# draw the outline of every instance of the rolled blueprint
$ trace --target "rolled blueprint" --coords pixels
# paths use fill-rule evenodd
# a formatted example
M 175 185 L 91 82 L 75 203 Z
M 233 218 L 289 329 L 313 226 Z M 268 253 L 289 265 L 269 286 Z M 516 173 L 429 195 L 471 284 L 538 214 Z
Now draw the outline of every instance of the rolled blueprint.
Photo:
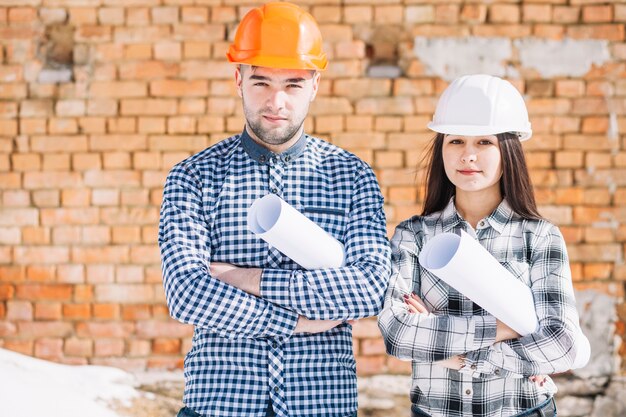
M 507 270 L 477 241 L 461 230 L 461 235 L 450 233 L 443 233 L 434 237 L 425 244 L 419 256 L 419 262 L 426 269 L 467 297 L 524 337 L 537 329 L 538 322 L 531 289 L 515 277 Z M 590 347 L 589 342 L 582 332 L 578 323 L 576 323 L 577 334 L 576 339 L 577 354 L 572 370 L 586 365 L 590 357 Z
M 343 245 L 315 223 L 302 214 L 279 197 L 273 194 L 269 194 L 255 201 L 249 209 L 247 219 L 249 229 L 256 235 L 304 268 L 309 270 L 313 269 L 336 268 L 344 265 L 344 249 Z

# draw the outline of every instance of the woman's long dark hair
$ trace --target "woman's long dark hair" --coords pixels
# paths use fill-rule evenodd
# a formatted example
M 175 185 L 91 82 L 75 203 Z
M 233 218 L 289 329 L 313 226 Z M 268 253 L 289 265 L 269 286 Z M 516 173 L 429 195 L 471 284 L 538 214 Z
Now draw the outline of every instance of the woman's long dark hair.
M 500 146 L 502 168 L 503 172 L 500 182 L 501 195 L 506 199 L 513 211 L 523 218 L 528 219 L 542 219 L 538 212 L 525 158 L 521 144 L 515 133 L 502 133 L 496 135 Z M 426 156 L 429 160 L 426 176 L 426 193 L 422 215 L 426 215 L 443 210 L 447 205 L 451 197 L 455 196 L 455 187 L 448 178 L 445 172 L 442 151 L 444 134 L 437 133 Z

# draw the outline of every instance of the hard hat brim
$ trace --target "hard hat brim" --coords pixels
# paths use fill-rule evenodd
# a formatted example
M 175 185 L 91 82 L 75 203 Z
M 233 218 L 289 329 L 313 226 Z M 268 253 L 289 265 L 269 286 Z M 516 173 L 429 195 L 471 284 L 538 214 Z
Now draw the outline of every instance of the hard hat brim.
M 280 69 L 297 69 L 323 71 L 327 68 L 328 62 L 325 56 L 321 57 L 313 57 L 305 55 L 301 55 L 295 58 L 287 57 L 261 55 L 242 57 L 235 53 L 229 52 L 227 55 L 228 60 L 232 63 L 262 67 Z
M 517 133 L 520 141 L 524 141 L 530 139 L 532 135 L 532 131 L 530 127 L 517 129 L 511 129 L 511 127 L 486 126 L 466 125 L 447 125 L 437 124 L 433 122 L 430 122 L 427 127 L 435 132 L 449 135 L 470 136 L 477 136 L 494 135 L 502 133 L 511 132 Z

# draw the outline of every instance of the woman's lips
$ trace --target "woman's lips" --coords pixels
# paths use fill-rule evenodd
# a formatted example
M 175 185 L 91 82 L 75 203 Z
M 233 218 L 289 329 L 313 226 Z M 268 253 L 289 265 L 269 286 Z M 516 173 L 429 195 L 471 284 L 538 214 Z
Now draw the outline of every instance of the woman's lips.
M 469 176 L 480 173 L 482 171 L 472 170 L 458 170 L 458 171 L 461 175 L 465 175 Z

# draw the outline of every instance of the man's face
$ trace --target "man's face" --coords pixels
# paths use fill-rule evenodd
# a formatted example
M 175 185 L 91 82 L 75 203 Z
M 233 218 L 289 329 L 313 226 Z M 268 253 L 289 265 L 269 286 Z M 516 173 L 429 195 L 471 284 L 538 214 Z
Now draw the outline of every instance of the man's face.
M 244 114 L 251 135 L 257 139 L 269 145 L 280 145 L 301 134 L 303 124 L 308 112 L 309 106 L 316 96 L 319 84 L 320 73 L 308 70 L 298 70 L 276 69 L 261 67 L 253 67 L 242 65 L 236 70 L 236 79 L 238 94 L 242 97 Z

